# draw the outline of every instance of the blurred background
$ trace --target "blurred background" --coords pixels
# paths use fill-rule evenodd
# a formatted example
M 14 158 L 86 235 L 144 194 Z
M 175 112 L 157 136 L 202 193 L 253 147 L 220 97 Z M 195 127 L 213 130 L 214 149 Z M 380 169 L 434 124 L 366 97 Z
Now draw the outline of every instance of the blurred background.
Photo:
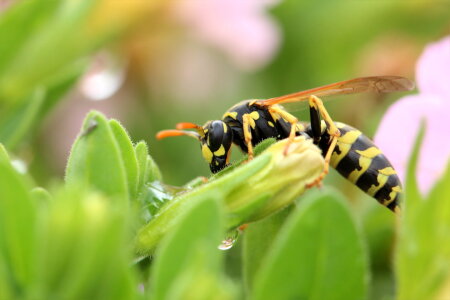
M 173 128 L 177 122 L 204 123 L 208 120 L 219 119 L 230 106 L 244 99 L 268 98 L 351 78 L 372 75 L 399 75 L 414 79 L 415 63 L 424 46 L 450 33 L 450 3 L 446 1 L 336 1 L 324 0 L 308 1 L 286 0 L 135 0 L 123 1 L 107 0 L 85 1 L 2 1 L 0 6 L 0 140 L 17 159 L 21 166 L 29 171 L 37 184 L 45 187 L 63 180 L 65 167 L 72 143 L 79 132 L 86 113 L 94 108 L 119 121 L 126 127 L 133 141 L 146 140 L 150 153 L 161 168 L 165 183 L 181 185 L 198 176 L 209 176 L 209 167 L 200 154 L 198 142 L 187 137 L 178 137 L 157 141 L 154 135 L 160 130 Z M 341 97 L 325 103 L 333 119 L 352 125 L 372 137 L 384 112 L 402 94 L 364 95 Z M 391 245 L 386 244 L 386 236 L 393 238 L 393 220 L 388 210 L 380 209 L 373 213 L 367 213 L 363 220 L 369 246 L 374 254 L 370 261 L 374 270 L 374 291 L 394 289 L 389 265 Z M 332 171 L 325 184 L 337 186 L 355 205 L 355 210 L 370 211 L 377 203 Z M 308 110 L 295 113 L 300 119 L 308 121 Z M 235 158 L 242 154 L 236 149 L 233 154 Z
M 196 176 L 209 176 L 209 170 L 200 153 L 198 143 L 186 136 L 157 141 L 154 136 L 159 130 L 173 128 L 177 122 L 192 122 L 201 124 L 211 119 L 219 119 L 230 106 L 244 99 L 272 97 L 355 77 L 371 75 L 401 75 L 413 79 L 416 60 L 425 44 L 440 38 L 450 32 L 450 4 L 446 1 L 357 1 L 232 0 L 201 0 L 175 1 L 131 1 L 127 4 L 117 1 L 98 1 L 80 19 L 85 32 L 61 37 L 74 40 L 71 44 L 63 41 L 55 48 L 48 47 L 47 53 L 36 53 L 42 56 L 42 63 L 49 63 L 73 44 L 88 44 L 88 48 L 73 56 L 79 60 L 85 59 L 81 74 L 61 99 L 46 112 L 44 121 L 29 129 L 36 132 L 31 139 L 21 140 L 14 144 L 18 157 L 22 158 L 40 184 L 47 185 L 49 180 L 62 179 L 70 147 L 80 128 L 83 118 L 89 110 L 95 109 L 119 120 L 128 129 L 133 141 L 144 140 L 149 144 L 151 153 L 160 166 L 167 184 L 181 185 Z M 373 136 L 380 118 L 388 105 L 401 95 L 392 94 L 380 96 L 368 95 L 351 96 L 327 102 L 327 106 L 333 118 L 359 128 L 369 136 Z M 2 1 L 3 14 L 16 6 L 13 1 Z M 48 35 L 47 28 L 41 26 L 35 33 L 35 38 Z M 307 110 L 296 113 L 301 119 L 308 120 Z M 1 35 L 14 35 L 14 30 Z M 233 156 L 241 155 L 237 149 Z

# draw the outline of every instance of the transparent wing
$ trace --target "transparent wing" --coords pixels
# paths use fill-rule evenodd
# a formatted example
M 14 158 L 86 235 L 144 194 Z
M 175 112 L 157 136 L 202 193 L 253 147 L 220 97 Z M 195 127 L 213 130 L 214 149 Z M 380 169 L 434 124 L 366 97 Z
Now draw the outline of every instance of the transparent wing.
M 311 89 L 273 98 L 258 101 L 259 104 L 268 106 L 276 104 L 282 104 L 303 101 L 307 100 L 312 95 L 319 97 L 324 97 L 334 95 L 341 95 L 368 92 L 386 93 L 398 91 L 408 91 L 414 89 L 414 83 L 406 78 L 398 76 L 373 76 L 371 77 L 363 77 L 339 82 Z

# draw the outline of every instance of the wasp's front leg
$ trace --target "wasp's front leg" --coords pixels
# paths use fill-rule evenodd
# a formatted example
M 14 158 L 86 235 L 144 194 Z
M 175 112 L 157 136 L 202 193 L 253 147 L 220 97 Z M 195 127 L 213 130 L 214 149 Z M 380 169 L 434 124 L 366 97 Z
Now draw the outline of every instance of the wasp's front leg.
M 320 140 L 321 133 L 320 122 L 320 117 L 321 115 L 326 124 L 327 132 L 331 138 L 330 145 L 327 152 L 324 156 L 325 164 L 323 172 L 319 176 L 313 183 L 309 184 L 309 186 L 319 185 L 322 180 L 328 174 L 329 170 L 329 166 L 332 154 L 336 146 L 338 139 L 341 135 L 340 131 L 334 123 L 324 106 L 322 100 L 316 96 L 312 95 L 309 99 L 310 111 L 311 123 L 311 127 L 313 134 L 313 140 L 316 145 Z
M 271 106 L 267 108 L 272 115 L 278 115 L 291 125 L 290 133 L 288 137 L 288 141 L 286 144 L 285 150 L 284 151 L 284 155 L 287 155 L 288 150 L 290 145 L 294 140 L 296 136 L 297 127 L 298 123 L 298 119 L 294 116 L 286 111 L 276 106 Z

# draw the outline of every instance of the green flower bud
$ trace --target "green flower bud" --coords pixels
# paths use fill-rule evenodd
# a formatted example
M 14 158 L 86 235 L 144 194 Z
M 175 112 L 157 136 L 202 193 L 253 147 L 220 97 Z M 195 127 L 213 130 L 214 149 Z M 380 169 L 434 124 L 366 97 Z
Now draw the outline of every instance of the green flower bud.
M 310 141 L 301 136 L 295 138 L 288 148 L 286 154 L 287 139 L 274 143 L 252 161 L 245 163 L 222 176 L 181 195 L 176 197 L 162 207 L 156 216 L 138 232 L 136 243 L 136 251 L 141 254 L 148 254 L 165 234 L 175 223 L 177 218 L 193 204 L 206 198 L 216 198 L 222 203 L 227 213 L 227 220 L 226 224 L 228 228 L 234 228 L 241 224 L 258 220 L 277 211 L 293 202 L 296 197 L 305 191 L 306 185 L 313 182 L 320 175 L 324 168 L 324 160 L 319 149 Z
M 304 192 L 307 184 L 312 183 L 320 174 L 324 168 L 324 161 L 319 148 L 312 144 L 312 140 L 307 140 L 303 137 L 296 137 L 293 143 L 289 145 L 287 154 L 284 154 L 288 140 L 286 139 L 276 143 L 269 147 L 261 156 L 270 156 L 270 160 L 268 164 L 256 174 L 238 186 L 225 199 L 226 206 L 229 211 L 230 215 L 229 223 L 230 227 L 236 226 L 244 223 L 258 220 L 278 211 L 291 203 L 296 197 Z

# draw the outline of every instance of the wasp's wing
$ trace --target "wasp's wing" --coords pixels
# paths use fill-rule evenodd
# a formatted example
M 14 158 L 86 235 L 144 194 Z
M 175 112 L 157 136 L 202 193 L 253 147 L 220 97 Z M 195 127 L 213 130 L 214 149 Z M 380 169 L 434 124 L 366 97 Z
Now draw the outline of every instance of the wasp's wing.
M 267 106 L 277 104 L 289 103 L 307 100 L 312 95 L 319 97 L 324 97 L 334 95 L 354 94 L 355 93 L 369 92 L 386 93 L 398 91 L 406 91 L 414 89 L 414 83 L 406 78 L 398 76 L 374 76 L 372 77 L 364 77 L 338 82 L 320 87 L 298 92 L 278 97 L 258 101 L 259 104 Z

